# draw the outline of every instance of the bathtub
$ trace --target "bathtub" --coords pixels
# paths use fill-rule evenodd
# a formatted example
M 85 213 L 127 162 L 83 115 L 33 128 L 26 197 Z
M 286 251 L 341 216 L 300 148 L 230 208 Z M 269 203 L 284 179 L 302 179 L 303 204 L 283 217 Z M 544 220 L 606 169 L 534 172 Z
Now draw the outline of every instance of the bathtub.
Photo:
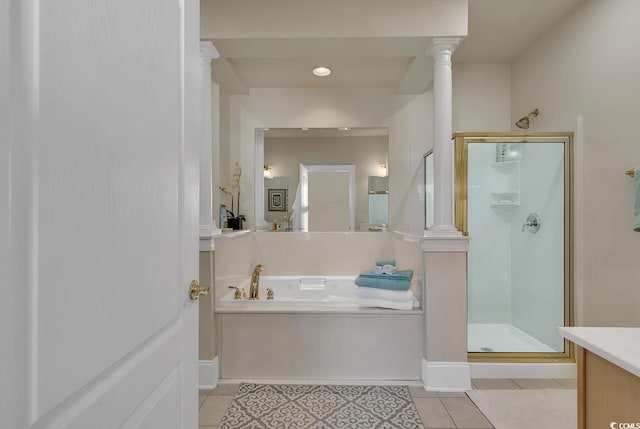
M 220 300 L 218 305 L 220 312 L 228 308 L 237 310 L 264 310 L 289 307 L 293 310 L 299 310 L 311 307 L 353 309 L 357 309 L 355 276 L 306 276 L 302 277 L 294 276 L 261 276 L 259 284 L 259 300 L 252 301 L 246 299 L 234 300 L 234 290 L 230 289 Z M 250 278 L 236 286 L 248 294 Z M 267 288 L 273 290 L 273 300 L 267 300 Z
M 259 286 L 259 300 L 234 299 L 234 290 L 230 289 L 218 302 L 218 311 L 263 311 L 288 309 L 292 311 L 328 310 L 333 311 L 357 311 L 367 309 L 376 309 L 371 307 L 360 307 L 357 302 L 355 276 L 261 276 Z M 250 278 L 236 286 L 248 294 Z M 267 289 L 271 289 L 273 293 L 273 299 L 267 300 Z M 414 307 L 419 308 L 419 301 L 415 299 Z M 386 311 L 399 311 L 393 310 L 378 309 Z
M 260 276 L 259 301 L 234 300 L 234 289 L 217 289 L 224 294 L 217 301 L 215 313 L 221 380 L 306 380 L 341 381 L 417 381 L 421 379 L 421 362 L 424 333 L 423 311 L 418 307 L 411 310 L 396 310 L 357 306 L 355 276 Z M 237 285 L 248 293 L 250 279 L 246 279 Z M 267 300 L 267 288 L 274 290 L 274 300 Z

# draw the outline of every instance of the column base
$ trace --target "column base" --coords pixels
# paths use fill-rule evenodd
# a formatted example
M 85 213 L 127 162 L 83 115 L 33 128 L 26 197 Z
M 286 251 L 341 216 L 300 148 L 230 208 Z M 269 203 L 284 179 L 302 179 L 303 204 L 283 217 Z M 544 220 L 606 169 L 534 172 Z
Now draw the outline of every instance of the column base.
M 462 392 L 467 390 L 471 390 L 471 372 L 470 365 L 466 362 L 430 362 L 423 358 L 422 363 L 422 379 L 425 390 L 429 391 L 452 392 Z

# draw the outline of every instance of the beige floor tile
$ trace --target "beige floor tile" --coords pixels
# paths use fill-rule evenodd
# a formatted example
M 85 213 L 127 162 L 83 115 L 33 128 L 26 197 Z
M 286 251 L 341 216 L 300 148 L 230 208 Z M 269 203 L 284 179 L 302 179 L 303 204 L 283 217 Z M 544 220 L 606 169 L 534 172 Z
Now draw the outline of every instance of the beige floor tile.
M 474 390 L 469 392 L 469 396 L 496 428 L 503 429 L 509 429 L 513 428 L 524 429 L 575 429 L 577 425 L 577 403 L 574 390 L 564 389 L 537 389 L 529 390 L 522 389 L 518 390 Z
M 447 429 L 456 427 L 439 398 L 414 398 L 414 402 L 425 427 L 429 429 L 434 428 L 438 428 Z
M 557 382 L 553 379 L 512 379 L 517 384 L 523 389 L 561 389 L 564 387 Z
M 519 390 L 520 386 L 510 379 L 473 379 L 473 384 L 476 389 L 485 390 Z
M 211 390 L 211 395 L 224 396 L 235 396 L 238 390 L 240 385 L 237 383 L 219 383 L 215 389 Z
M 493 428 L 493 426 L 486 418 L 483 414 L 468 397 L 462 398 L 453 398 L 441 398 L 441 401 L 447 411 L 453 420 L 457 428 L 470 428 L 474 429 L 487 428 Z
M 438 396 L 437 392 L 427 391 L 422 387 L 409 386 L 409 391 L 412 397 L 415 398 L 426 398 L 424 397 L 434 398 Z
M 217 426 L 224 415 L 226 410 L 233 400 L 234 396 L 219 396 L 209 395 L 203 405 L 201 406 L 199 414 L 199 424 L 202 426 Z
M 577 387 L 577 379 L 573 378 L 571 379 L 555 379 L 556 382 L 566 389 L 576 389 Z

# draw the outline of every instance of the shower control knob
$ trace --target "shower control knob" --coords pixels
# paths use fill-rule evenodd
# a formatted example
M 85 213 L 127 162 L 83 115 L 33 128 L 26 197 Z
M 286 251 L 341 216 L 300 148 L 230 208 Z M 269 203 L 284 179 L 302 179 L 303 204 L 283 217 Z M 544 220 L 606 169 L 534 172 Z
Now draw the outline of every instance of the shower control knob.
M 541 220 L 538 214 L 534 213 L 531 213 L 527 218 L 525 223 L 523 224 L 522 228 L 522 232 L 524 232 L 525 228 L 531 233 L 536 233 L 540 230 L 541 224 Z

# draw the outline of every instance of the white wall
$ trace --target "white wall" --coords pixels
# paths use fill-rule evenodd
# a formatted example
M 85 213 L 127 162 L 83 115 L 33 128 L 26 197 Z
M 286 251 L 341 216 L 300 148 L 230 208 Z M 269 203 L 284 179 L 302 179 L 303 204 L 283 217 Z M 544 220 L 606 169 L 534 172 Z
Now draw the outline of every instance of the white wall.
M 576 131 L 575 259 L 576 263 L 577 322 L 587 325 L 603 325 L 638 326 L 640 322 L 638 307 L 640 300 L 640 265 L 637 261 L 640 253 L 640 235 L 631 230 L 633 207 L 633 180 L 624 175 L 624 170 L 640 165 L 637 124 L 639 113 L 640 86 L 637 81 L 640 70 L 638 42 L 640 38 L 640 3 L 636 0 L 585 0 L 565 19 L 557 24 L 525 51 L 512 67 L 512 122 L 535 107 L 540 108 L 540 116 L 532 121 L 531 131 Z
M 216 128 L 219 135 L 217 140 L 213 139 L 214 144 L 212 153 L 213 159 L 213 185 L 212 189 L 213 193 L 213 213 L 218 227 L 221 227 L 219 216 L 219 207 L 221 203 L 231 208 L 231 198 L 219 190 L 219 186 L 229 186 L 231 178 L 230 175 L 230 146 L 229 142 L 230 134 L 230 125 L 229 94 L 222 88 L 212 81 L 212 89 L 217 88 L 217 94 L 219 101 L 219 108 L 218 106 L 219 117 L 214 116 L 212 119 L 213 124 L 218 124 Z M 213 109 L 214 113 L 217 110 Z
M 453 132 L 505 132 L 511 129 L 510 117 L 511 113 L 511 68 L 509 64 L 470 64 L 454 62 L 452 66 L 453 80 Z
M 393 90 L 375 89 L 252 89 L 249 95 L 231 95 L 230 100 L 230 163 L 239 162 L 243 168 L 241 206 L 241 213 L 248 215 L 248 227 L 254 226 L 254 134 L 256 128 L 321 128 L 347 126 L 356 127 L 389 127 L 389 216 L 391 229 L 422 231 L 424 223 L 424 208 L 420 193 L 423 188 L 423 179 L 418 172 L 421 165 L 422 156 L 432 145 L 432 109 L 433 99 L 430 91 L 420 95 L 396 95 Z

